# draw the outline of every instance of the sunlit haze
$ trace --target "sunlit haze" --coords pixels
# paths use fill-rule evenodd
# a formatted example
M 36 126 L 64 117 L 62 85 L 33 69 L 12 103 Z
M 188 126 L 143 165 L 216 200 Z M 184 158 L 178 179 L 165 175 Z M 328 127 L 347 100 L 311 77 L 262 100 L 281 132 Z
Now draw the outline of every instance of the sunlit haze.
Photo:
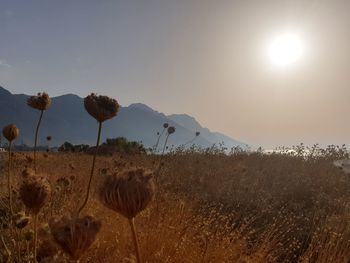
M 277 65 L 282 66 L 288 65 L 298 61 L 302 57 L 304 49 L 302 41 L 299 36 L 291 33 L 285 33 L 273 39 L 273 40 L 269 46 L 268 52 L 272 63 Z
M 72 93 L 84 96 L 92 92 L 114 97 L 124 106 L 137 102 L 141 102 L 165 114 L 185 113 L 194 117 L 204 126 L 246 143 L 270 149 L 282 145 L 289 146 L 303 142 L 308 145 L 318 143 L 322 145 L 350 143 L 350 124 L 348 120 L 350 89 L 350 55 L 349 51 L 350 42 L 349 19 L 350 1 L 331 0 L 315 1 L 293 0 L 287 1 L 273 0 L 261 1 L 195 0 L 177 1 L 170 0 L 132 1 L 94 1 L 90 0 L 62 1 L 23 1 L 3 0 L 0 4 L 0 85 L 14 93 L 32 94 L 44 90 L 53 96 Z

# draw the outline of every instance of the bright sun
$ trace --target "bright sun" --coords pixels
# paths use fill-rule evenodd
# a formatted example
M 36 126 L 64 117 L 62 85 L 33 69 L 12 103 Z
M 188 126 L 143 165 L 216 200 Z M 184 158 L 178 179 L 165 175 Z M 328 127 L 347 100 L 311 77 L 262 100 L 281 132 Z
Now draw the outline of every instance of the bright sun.
M 297 61 L 302 57 L 304 49 L 303 43 L 298 35 L 290 33 L 286 33 L 281 35 L 277 37 L 271 42 L 268 50 L 268 54 L 273 64 L 281 66 L 285 66 L 293 63 Z

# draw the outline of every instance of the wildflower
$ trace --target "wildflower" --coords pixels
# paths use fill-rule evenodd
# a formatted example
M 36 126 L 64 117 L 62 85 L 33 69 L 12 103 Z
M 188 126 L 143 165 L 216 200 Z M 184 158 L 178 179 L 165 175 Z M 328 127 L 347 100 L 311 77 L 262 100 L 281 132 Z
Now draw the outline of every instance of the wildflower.
M 51 103 L 51 99 L 47 93 L 43 92 L 44 93 L 39 93 L 35 96 L 30 96 L 27 100 L 27 105 L 33 108 L 41 111 L 45 111 L 46 110 L 50 107 Z
M 133 218 L 140 212 L 145 209 L 154 196 L 155 189 L 152 172 L 139 168 L 135 169 L 135 168 L 123 173 L 122 176 L 111 175 L 107 176 L 100 190 L 100 197 L 103 204 L 107 207 L 121 214 L 129 219 Z
M 96 238 L 96 236 L 99 231 L 101 227 L 101 222 L 96 220 L 90 216 L 79 217 L 73 216 L 65 216 L 58 220 L 52 220 L 49 224 L 51 232 L 56 243 L 60 246 L 62 250 L 66 253 L 74 260 L 78 260 L 88 249 L 92 245 Z
M 169 135 L 175 133 L 176 128 L 174 126 L 170 126 L 170 128 L 169 126 L 167 131 Z
M 28 216 L 26 216 L 25 212 L 22 211 L 17 213 L 13 216 L 13 221 L 16 228 L 21 229 L 25 228 L 28 224 L 30 220 L 30 217 Z
M 36 158 L 37 144 L 39 129 L 42 119 L 44 111 L 48 109 L 50 107 L 51 103 L 51 99 L 47 93 L 43 92 L 44 93 L 39 93 L 35 96 L 30 96 L 27 100 L 27 105 L 35 109 L 40 110 L 40 115 L 37 124 L 35 132 L 34 147 L 33 154 L 34 152 L 34 169 L 36 172 Z
M 84 105 L 87 112 L 99 122 L 103 122 L 116 116 L 120 106 L 116 100 L 108 97 L 106 96 L 97 96 L 96 94 L 92 93 L 84 99 Z
M 119 106 L 118 102 L 114 99 L 110 98 L 106 96 L 98 96 L 92 93 L 84 99 L 84 105 L 87 112 L 99 122 L 98 129 L 97 140 L 91 168 L 90 173 L 86 194 L 85 198 L 82 204 L 78 210 L 78 214 L 83 210 L 87 203 L 89 198 L 92 179 L 94 175 L 95 164 L 99 146 L 102 128 L 102 123 L 106 120 L 110 119 L 117 115 L 118 109 L 119 111 Z
M 20 197 L 22 201 L 28 209 L 30 211 L 34 214 L 38 214 L 40 210 L 44 205 L 48 196 L 50 195 L 51 191 L 50 185 L 44 177 L 36 175 L 33 170 L 29 169 L 25 169 L 22 173 L 23 177 L 23 182 L 20 188 Z
M 10 124 L 4 127 L 2 133 L 3 131 L 3 136 L 10 142 L 11 142 L 16 139 L 19 135 L 19 129 L 14 124 Z
M 135 168 L 124 172 L 120 177 L 113 175 L 109 175 L 100 189 L 100 198 L 103 204 L 107 207 L 118 213 L 119 213 L 127 218 L 129 222 L 136 253 L 137 261 L 139 263 L 141 262 L 141 256 L 138 242 L 137 233 L 135 227 L 134 219 L 138 213 L 145 209 L 154 196 L 155 188 L 153 181 L 153 173 L 147 170 Z

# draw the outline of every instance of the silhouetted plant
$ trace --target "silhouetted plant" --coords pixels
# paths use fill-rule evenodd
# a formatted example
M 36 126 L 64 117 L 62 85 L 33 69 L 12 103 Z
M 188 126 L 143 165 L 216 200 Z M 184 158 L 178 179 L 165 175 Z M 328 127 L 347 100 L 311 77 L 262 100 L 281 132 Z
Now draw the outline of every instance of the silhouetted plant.
M 8 140 L 9 144 L 8 151 L 8 167 L 7 174 L 8 186 L 9 204 L 11 215 L 12 216 L 13 216 L 13 212 L 12 193 L 12 184 L 11 179 L 12 159 L 12 143 L 19 135 L 19 129 L 14 124 L 10 124 L 4 127 L 2 132 L 4 137 Z
M 91 216 L 78 217 L 74 215 L 62 217 L 58 220 L 51 220 L 49 223 L 52 235 L 55 241 L 65 253 L 69 255 L 71 259 L 77 262 L 81 257 L 89 248 L 92 245 L 96 238 L 97 234 L 100 230 L 101 226 L 101 222 L 96 220 Z
M 22 201 L 28 210 L 33 214 L 34 222 L 34 245 L 33 250 L 34 258 L 36 261 L 37 249 L 37 242 L 38 214 L 43 206 L 44 206 L 46 202 L 48 197 L 51 193 L 51 189 L 50 185 L 45 177 L 36 174 L 33 170 L 29 169 L 25 169 L 22 173 L 23 178 L 23 182 L 20 188 L 20 197 Z
M 194 142 L 194 141 L 200 134 L 200 133 L 198 130 L 196 133 L 195 131 L 195 136 L 190 140 L 184 144 L 184 146 L 188 145 Z
M 100 198 L 103 204 L 108 208 L 122 215 L 128 219 L 130 226 L 134 243 L 137 260 L 138 263 L 142 262 L 138 240 L 134 220 L 139 213 L 146 208 L 149 203 L 153 198 L 155 191 L 155 187 L 153 181 L 153 174 L 151 171 L 139 168 L 134 168 L 124 172 L 124 173 L 119 176 L 115 174 L 107 176 L 99 192 Z
M 80 212 L 81 212 L 88 202 L 92 179 L 93 177 L 95 165 L 96 158 L 98 151 L 100 141 L 102 126 L 103 122 L 116 116 L 120 106 L 116 100 L 105 96 L 97 96 L 96 94 L 92 93 L 84 99 L 84 106 L 86 110 L 91 116 L 97 120 L 98 124 L 98 131 L 95 152 L 93 158 L 91 170 L 88 184 L 87 189 L 86 196 L 82 205 L 78 210 L 78 216 Z
M 46 110 L 50 107 L 51 103 L 51 99 L 47 93 L 43 92 L 44 93 L 39 93 L 35 96 L 32 96 L 27 99 L 27 105 L 31 107 L 40 111 L 40 114 L 35 133 L 34 148 L 34 171 L 36 171 L 36 162 L 37 142 L 39 129 L 42 119 L 45 110 Z
M 157 151 L 158 146 L 160 141 L 160 139 L 164 133 L 164 131 L 168 128 L 169 124 L 168 123 L 164 123 L 163 126 L 162 132 L 161 133 L 157 132 L 157 137 L 158 135 L 157 140 L 155 146 L 153 147 L 153 151 Z

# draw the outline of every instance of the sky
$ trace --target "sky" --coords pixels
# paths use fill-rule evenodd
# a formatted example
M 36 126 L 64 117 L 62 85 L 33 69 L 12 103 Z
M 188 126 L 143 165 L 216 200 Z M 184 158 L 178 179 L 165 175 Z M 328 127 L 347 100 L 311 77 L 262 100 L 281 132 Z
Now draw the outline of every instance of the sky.
M 72 93 L 84 96 L 92 92 L 116 98 L 124 106 L 140 101 L 165 114 L 185 113 L 194 117 L 203 125 L 214 131 L 219 131 L 246 143 L 267 148 L 295 145 L 302 142 L 308 145 L 318 143 L 322 145 L 350 143 L 350 85 L 350 15 L 350 1 L 330 0 L 263 0 L 129 0 L 125 1 L 103 0 L 39 0 L 0 0 L 0 85 L 14 93 L 34 94 L 40 91 L 46 91 L 53 96 Z M 285 67 L 277 66 L 271 63 L 267 50 L 272 40 L 283 33 L 297 33 L 304 45 L 303 55 L 298 61 Z

